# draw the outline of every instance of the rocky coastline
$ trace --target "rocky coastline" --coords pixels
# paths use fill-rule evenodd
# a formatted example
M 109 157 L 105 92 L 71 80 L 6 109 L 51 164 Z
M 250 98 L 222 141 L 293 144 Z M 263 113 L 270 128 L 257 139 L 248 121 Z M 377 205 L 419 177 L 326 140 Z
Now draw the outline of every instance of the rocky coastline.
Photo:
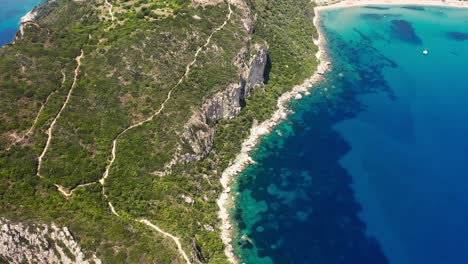
M 305 80 L 302 84 L 294 86 L 291 91 L 285 93 L 277 100 L 277 109 L 273 114 L 271 118 L 259 124 L 255 121 L 251 129 L 249 137 L 243 142 L 241 151 L 236 157 L 230 166 L 223 171 L 221 179 L 221 183 L 223 187 L 223 191 L 217 201 L 220 210 L 218 215 L 222 222 L 221 231 L 221 237 L 225 245 L 225 253 L 231 263 L 237 263 L 238 260 L 234 253 L 234 249 L 232 245 L 233 235 L 233 224 L 230 215 L 230 210 L 233 209 L 235 196 L 231 191 L 232 187 L 235 183 L 237 175 L 250 164 L 254 162 L 249 155 L 256 147 L 260 137 L 269 134 L 279 123 L 285 119 L 292 112 L 288 108 L 288 103 L 294 99 L 298 100 L 302 98 L 302 94 L 308 95 L 311 88 L 323 78 L 324 73 L 330 69 L 331 64 L 328 59 L 325 49 L 325 41 L 323 33 L 320 28 L 320 21 L 316 9 L 316 14 L 313 22 L 317 29 L 319 36 L 314 42 L 319 48 L 316 56 L 319 62 L 315 73 L 309 78 Z

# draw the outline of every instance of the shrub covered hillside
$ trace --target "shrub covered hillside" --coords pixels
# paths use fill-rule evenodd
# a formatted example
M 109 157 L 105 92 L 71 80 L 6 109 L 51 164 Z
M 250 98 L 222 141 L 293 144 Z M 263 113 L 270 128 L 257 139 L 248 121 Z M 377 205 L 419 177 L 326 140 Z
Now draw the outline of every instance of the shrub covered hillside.
M 313 6 L 306 0 L 77 0 L 50 0 L 34 10 L 37 18 L 23 24 L 13 43 L 0 48 L 0 218 L 30 226 L 55 224 L 68 230 L 88 258 L 109 263 L 227 263 L 219 231 L 220 223 L 216 201 L 221 191 L 220 178 L 222 172 L 236 155 L 254 120 L 263 121 L 274 111 L 279 96 L 312 75 L 317 64 L 315 54 L 317 50 L 312 41 L 317 36 L 313 23 Z M 78 261 L 62 242 L 56 242 L 66 249 L 52 251 Z M 0 261 L 14 262 L 7 252 L 0 250 Z

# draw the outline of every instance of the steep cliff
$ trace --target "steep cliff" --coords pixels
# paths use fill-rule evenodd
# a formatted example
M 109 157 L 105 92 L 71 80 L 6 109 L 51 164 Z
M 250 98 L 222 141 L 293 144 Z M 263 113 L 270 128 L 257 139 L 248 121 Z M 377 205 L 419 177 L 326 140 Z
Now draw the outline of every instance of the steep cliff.
M 234 64 L 238 66 L 239 76 L 239 82 L 230 84 L 223 90 L 217 93 L 205 102 L 199 111 L 196 111 L 188 121 L 184 127 L 185 131 L 181 134 L 181 142 L 175 157 L 166 167 L 166 170 L 178 163 L 186 163 L 191 161 L 204 159 L 210 152 L 213 146 L 216 130 L 215 123 L 223 119 L 231 119 L 238 116 L 250 93 L 257 85 L 263 84 L 268 56 L 268 48 L 266 45 L 254 44 L 253 56 L 249 61 L 247 57 L 248 53 L 247 49 L 243 48 L 236 58 Z
M 256 53 L 255 54 L 248 65 L 249 65 L 246 70 L 244 76 L 245 80 L 245 84 L 243 88 L 244 95 L 243 100 L 247 98 L 252 90 L 258 85 L 263 84 L 265 75 L 267 75 L 266 68 L 268 61 L 268 46 L 264 45 L 255 44 L 255 49 Z
M 237 116 L 249 95 L 256 85 L 263 84 L 268 57 L 268 47 L 265 45 L 255 44 L 252 52 L 254 53 L 249 62 L 247 56 L 249 52 L 245 49 L 242 50 L 236 58 L 235 64 L 238 65 L 239 73 L 239 82 L 231 84 L 223 91 L 221 91 L 216 94 L 204 104 L 202 108 L 206 117 L 214 122 L 216 122 L 222 119 L 230 119 Z

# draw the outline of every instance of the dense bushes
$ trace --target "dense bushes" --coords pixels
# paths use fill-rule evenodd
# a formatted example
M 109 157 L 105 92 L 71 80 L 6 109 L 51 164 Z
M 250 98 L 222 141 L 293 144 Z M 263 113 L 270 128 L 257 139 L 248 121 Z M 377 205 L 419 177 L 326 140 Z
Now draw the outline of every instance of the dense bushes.
M 0 214 L 7 217 L 45 222 L 53 221 L 70 227 L 83 247 L 97 251 L 98 256 L 109 263 L 167 263 L 179 257 L 172 242 L 130 220 L 143 216 L 181 238 L 185 249 L 190 252 L 196 246 L 205 262 L 220 263 L 225 261 L 222 242 L 216 228 L 219 224 L 216 201 L 221 187 L 218 178 L 238 152 L 254 120 L 263 121 L 275 110 L 277 97 L 311 75 L 316 66 L 312 38 L 317 35 L 312 24 L 312 6 L 307 0 L 247 0 L 248 5 L 257 16 L 254 34 L 249 42 L 238 13 L 234 14 L 230 23 L 213 37 L 207 49 L 200 54 L 189 75 L 174 91 L 163 112 L 155 120 L 128 132 L 118 140 L 116 159 L 105 187 L 110 198 L 123 218 L 117 218 L 111 214 L 98 184 L 77 190 L 69 200 L 59 195 L 53 184 L 58 183 L 68 188 L 100 178 L 109 159 L 113 139 L 126 127 L 146 118 L 156 111 L 182 75 L 198 47 L 202 46 L 211 31 L 223 22 L 227 14 L 227 4 L 203 8 L 192 8 L 189 1 L 175 0 L 171 1 L 140 1 L 134 6 L 127 8 L 133 1 L 113 3 L 120 8 L 119 23 L 109 30 L 110 22 L 99 20 L 99 13 L 91 2 L 62 1 L 59 7 L 38 22 L 43 28 L 30 28 L 27 37 L 15 45 L 0 50 L 0 108 L 1 112 L 0 139 Z M 164 178 L 158 174 L 173 157 L 187 121 L 205 100 L 238 80 L 238 68 L 231 63 L 241 48 L 268 41 L 272 70 L 263 91 L 255 90 L 238 118 L 213 124 L 217 130 L 214 149 L 204 161 L 176 165 Z M 71 84 L 76 58 L 82 48 L 85 53 L 77 84 L 68 105 L 58 121 L 50 149 L 44 159 L 42 180 L 36 176 L 37 157 L 44 147 L 47 137 L 45 131 L 60 108 Z M 51 93 L 50 98 L 40 115 L 34 133 L 9 151 L 4 151 L 9 133 L 24 131 L 30 127 L 41 105 Z M 173 12 L 170 18 L 146 19 L 158 7 Z M 190 197 L 195 203 L 187 203 L 184 197 Z M 62 85 L 62 69 L 67 81 Z M 201 20 L 192 19 L 196 14 Z M 215 228 L 213 232 L 207 226 Z

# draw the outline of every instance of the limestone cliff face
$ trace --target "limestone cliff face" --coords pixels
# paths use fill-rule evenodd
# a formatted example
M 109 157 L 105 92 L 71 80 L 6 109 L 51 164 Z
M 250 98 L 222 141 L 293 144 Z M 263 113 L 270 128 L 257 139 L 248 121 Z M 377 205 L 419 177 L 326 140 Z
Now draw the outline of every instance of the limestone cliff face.
M 268 60 L 268 46 L 256 44 L 255 47 L 256 53 L 253 57 L 249 64 L 249 66 L 245 72 L 245 76 L 247 76 L 245 85 L 244 86 L 244 99 L 247 98 L 256 85 L 263 84 L 264 80 L 265 72 Z
M 244 104 L 250 93 L 256 85 L 263 84 L 264 80 L 264 75 L 268 58 L 268 46 L 256 44 L 254 47 L 255 54 L 250 61 L 247 61 L 247 57 L 248 51 L 243 48 L 236 58 L 234 63 L 238 66 L 239 72 L 239 82 L 231 84 L 223 91 L 221 91 L 214 95 L 211 99 L 207 100 L 202 108 L 206 117 L 214 122 L 216 122 L 222 119 L 230 119 L 238 116 L 241 108 Z
M 3 259 L 9 263 L 102 263 L 93 253 L 91 257 L 86 257 L 82 250 L 70 232 L 66 227 L 60 228 L 53 224 L 52 225 L 38 224 L 27 225 L 20 223 L 15 223 L 0 217 L 0 260 Z
M 239 82 L 228 85 L 225 90 L 219 92 L 205 102 L 200 111 L 196 111 L 186 125 L 185 130 L 181 136 L 182 143 L 180 144 L 176 155 L 168 166 L 169 167 L 177 163 L 184 163 L 196 160 L 202 160 L 208 155 L 213 146 L 213 142 L 216 131 L 214 124 L 222 119 L 231 119 L 239 115 L 241 109 L 253 89 L 258 85 L 263 84 L 266 67 L 268 59 L 268 46 L 257 44 L 254 47 L 254 55 L 251 60 L 247 60 L 248 49 L 243 48 L 235 58 L 234 63 L 238 66 L 239 72 Z
M 240 111 L 242 103 L 245 99 L 243 90 L 245 85 L 245 81 L 241 78 L 240 82 L 235 84 L 231 84 L 223 91 L 221 91 L 214 95 L 211 99 L 207 100 L 202 108 L 203 114 L 206 118 L 214 122 L 216 122 L 222 119 L 229 119 L 234 117 L 238 115 Z

